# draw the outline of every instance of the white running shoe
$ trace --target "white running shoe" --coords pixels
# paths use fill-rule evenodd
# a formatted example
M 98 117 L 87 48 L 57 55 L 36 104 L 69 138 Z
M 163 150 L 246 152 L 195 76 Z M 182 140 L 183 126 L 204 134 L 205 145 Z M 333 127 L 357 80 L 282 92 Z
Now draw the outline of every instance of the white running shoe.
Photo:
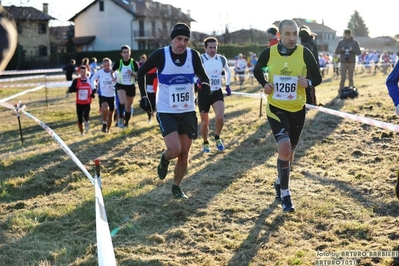
M 118 127 L 123 129 L 124 127 L 124 123 L 123 118 L 119 118 L 117 124 Z
M 90 121 L 86 121 L 84 122 L 85 126 L 85 130 L 88 131 L 89 131 L 90 127 Z

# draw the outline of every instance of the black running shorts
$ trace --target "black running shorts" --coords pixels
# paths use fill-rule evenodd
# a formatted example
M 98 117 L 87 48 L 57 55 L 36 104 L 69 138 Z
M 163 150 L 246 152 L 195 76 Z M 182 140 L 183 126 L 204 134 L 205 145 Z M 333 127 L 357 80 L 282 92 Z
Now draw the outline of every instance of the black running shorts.
M 207 95 L 207 94 L 201 92 L 201 88 L 198 92 L 198 102 L 199 112 L 202 113 L 208 113 L 210 110 L 210 106 L 212 106 L 215 102 L 220 101 L 224 102 L 223 93 L 221 89 L 220 89 L 216 91 L 213 91 L 211 95 Z
M 100 98 L 100 105 L 101 107 L 102 103 L 106 102 L 108 105 L 110 111 L 114 111 L 115 109 L 115 97 L 109 97 L 102 96 L 98 97 Z
M 178 132 L 178 134 L 187 134 L 190 139 L 196 139 L 198 132 L 198 123 L 196 114 L 195 110 L 191 112 L 183 113 L 157 113 L 156 117 L 163 137 L 168 135 L 173 132 Z
M 116 91 L 121 90 L 121 89 L 126 91 L 126 95 L 131 97 L 135 97 L 136 93 L 136 88 L 134 84 L 130 85 L 126 85 L 117 83 L 115 86 L 115 89 Z

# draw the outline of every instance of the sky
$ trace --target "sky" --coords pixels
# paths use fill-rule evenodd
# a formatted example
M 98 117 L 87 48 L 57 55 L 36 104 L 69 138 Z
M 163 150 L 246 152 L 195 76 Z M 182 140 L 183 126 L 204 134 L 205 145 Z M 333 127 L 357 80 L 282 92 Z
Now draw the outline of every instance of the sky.
M 224 32 L 226 25 L 230 32 L 236 31 L 242 29 L 256 29 L 265 31 L 271 26 L 273 22 L 285 19 L 299 18 L 315 20 L 318 23 L 323 23 L 332 29 L 337 31 L 337 35 L 341 36 L 355 10 L 357 10 L 368 28 L 370 37 L 387 36 L 393 36 L 399 33 L 399 27 L 397 23 L 393 23 L 395 12 L 387 11 L 381 11 L 393 8 L 391 0 L 381 0 L 366 4 L 363 0 L 335 0 L 331 1 L 309 0 L 284 0 L 282 6 L 279 6 L 279 1 L 244 0 L 240 2 L 223 0 L 158 0 L 157 2 L 169 4 L 181 9 L 185 14 L 189 10 L 192 18 L 196 21 L 191 24 L 192 30 L 204 33 L 218 35 Z M 42 3 L 49 3 L 49 15 L 57 19 L 57 21 L 51 21 L 50 26 L 70 25 L 68 20 L 85 7 L 94 1 L 92 0 L 1 0 L 3 6 L 11 5 L 22 6 L 32 6 L 42 11 Z

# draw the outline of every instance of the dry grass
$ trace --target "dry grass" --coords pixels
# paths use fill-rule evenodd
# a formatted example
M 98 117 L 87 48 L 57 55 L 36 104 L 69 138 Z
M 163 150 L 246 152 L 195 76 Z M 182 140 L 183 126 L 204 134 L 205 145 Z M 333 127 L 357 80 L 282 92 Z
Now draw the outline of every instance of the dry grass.
M 146 116 L 134 103 L 133 126 L 123 131 L 113 127 L 111 134 L 102 134 L 97 98 L 92 106 L 92 128 L 86 136 L 80 137 L 76 124 L 74 98 L 64 99 L 65 88 L 49 90 L 47 106 L 43 90 L 22 96 L 18 99 L 27 105 L 27 111 L 44 122 L 60 136 L 90 172 L 94 174 L 93 159 L 98 157 L 102 164 L 103 193 L 110 229 L 120 228 L 112 239 L 118 265 L 313 265 L 318 257 L 315 251 L 324 252 L 399 250 L 399 203 L 393 192 L 397 167 L 399 139 L 397 133 L 313 110 L 308 111 L 306 124 L 297 151 L 290 183 L 297 212 L 289 215 L 283 214 L 280 206 L 274 199 L 273 181 L 276 175 L 276 145 L 265 116 L 259 117 L 259 99 L 234 96 L 226 98 L 226 122 L 222 136 L 227 149 L 222 154 L 214 150 L 205 156 L 201 151 L 201 139 L 195 140 L 191 152 L 191 164 L 182 186 L 190 200 L 182 201 L 173 199 L 171 193 L 173 162 L 166 179 L 162 181 L 156 177 L 156 165 L 164 145 L 156 123 L 148 124 Z M 94 190 L 92 184 L 52 138 L 38 125 L 26 116 L 21 116 L 24 144 L 20 140 L 17 118 L 11 111 L 2 108 L 0 138 L 0 265 L 97 265 L 94 200 Z M 395 124 L 399 121 L 385 86 L 385 77 L 382 73 L 375 76 L 360 73 L 354 78 L 361 95 L 356 100 L 340 100 L 336 98 L 339 80 L 330 73 L 317 89 L 318 102 L 329 108 Z M 362 257 L 357 259 L 358 265 L 399 265 L 399 259 Z M 0 99 L 16 93 L 24 89 L 1 89 Z M 247 82 L 244 91 L 257 93 L 260 88 Z M 211 130 L 213 135 L 214 122 L 212 113 Z

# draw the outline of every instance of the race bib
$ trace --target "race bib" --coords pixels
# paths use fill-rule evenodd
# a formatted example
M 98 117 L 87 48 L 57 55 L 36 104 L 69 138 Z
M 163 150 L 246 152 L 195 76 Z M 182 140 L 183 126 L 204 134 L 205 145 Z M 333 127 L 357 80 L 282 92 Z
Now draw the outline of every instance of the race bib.
M 192 104 L 194 98 L 193 91 L 191 87 L 191 85 L 183 84 L 181 85 L 169 85 L 169 107 L 176 109 L 183 110 L 189 108 Z
M 217 90 L 221 88 L 221 79 L 219 75 L 211 75 L 209 76 L 210 80 L 211 90 Z
M 273 78 L 274 86 L 273 95 L 272 97 L 277 100 L 296 100 L 297 98 L 298 77 L 292 76 L 286 76 L 274 75 Z
M 84 101 L 88 100 L 88 90 L 78 90 L 78 100 L 80 100 Z
M 126 72 L 127 73 L 123 73 L 122 78 L 123 84 L 130 84 L 132 80 L 132 75 L 131 75 Z

